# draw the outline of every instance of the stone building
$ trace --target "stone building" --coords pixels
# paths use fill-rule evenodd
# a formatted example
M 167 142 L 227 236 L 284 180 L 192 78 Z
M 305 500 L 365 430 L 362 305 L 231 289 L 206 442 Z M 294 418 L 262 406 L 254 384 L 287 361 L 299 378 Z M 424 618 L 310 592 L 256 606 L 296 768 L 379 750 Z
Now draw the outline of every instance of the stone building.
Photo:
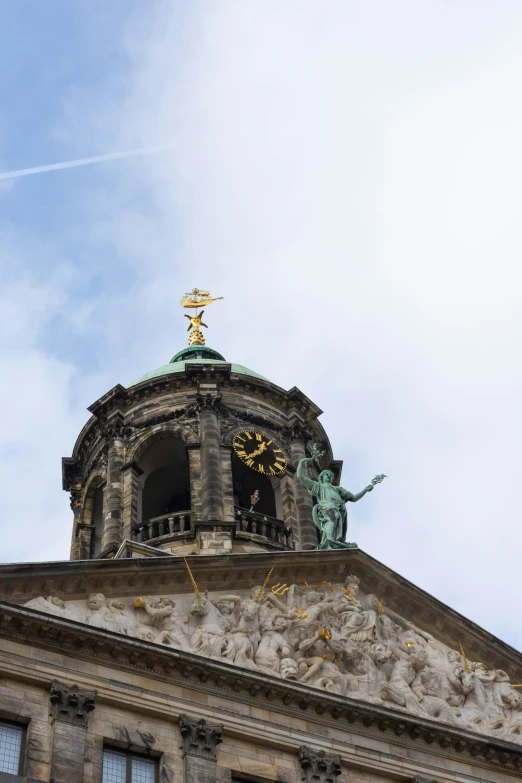
M 522 682 L 522 655 L 355 547 L 318 551 L 312 497 L 295 476 L 298 463 L 320 442 L 325 453 L 312 469 L 331 467 L 339 483 L 342 463 L 334 460 L 317 405 L 296 387 L 287 391 L 202 344 L 192 344 L 167 363 L 126 387 L 118 385 L 93 404 L 70 458 L 63 459 L 63 485 L 70 494 L 73 517 L 70 561 L 0 566 L 0 782 L 43 781 L 57 783 L 368 783 L 467 783 L 512 781 L 522 778 L 522 712 L 517 684 Z

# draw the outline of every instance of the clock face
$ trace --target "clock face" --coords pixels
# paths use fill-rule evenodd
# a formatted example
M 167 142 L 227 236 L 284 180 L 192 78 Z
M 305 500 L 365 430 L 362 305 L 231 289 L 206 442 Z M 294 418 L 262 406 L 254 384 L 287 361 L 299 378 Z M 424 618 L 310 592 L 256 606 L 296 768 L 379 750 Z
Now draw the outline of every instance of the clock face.
M 269 437 L 259 432 L 251 430 L 245 430 L 236 434 L 233 439 L 232 444 L 235 452 L 239 459 L 243 461 L 247 466 L 259 472 L 268 476 L 280 476 L 286 471 L 286 460 L 282 451 Z

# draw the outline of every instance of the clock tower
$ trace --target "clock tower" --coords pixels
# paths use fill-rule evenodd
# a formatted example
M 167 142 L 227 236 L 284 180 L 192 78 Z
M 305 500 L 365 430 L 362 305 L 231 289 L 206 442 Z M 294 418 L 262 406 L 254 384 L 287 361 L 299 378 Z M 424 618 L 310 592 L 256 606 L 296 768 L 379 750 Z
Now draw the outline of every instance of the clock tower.
M 63 461 L 64 488 L 70 492 L 74 518 L 70 561 L 0 564 L 0 783 L 360 783 L 504 783 L 521 779 L 522 763 L 522 655 L 346 540 L 346 504 L 360 500 L 386 477 L 381 473 L 356 495 L 339 485 L 341 463 L 334 460 L 318 407 L 299 388 L 284 389 L 205 345 L 203 310 L 216 299 L 196 288 L 181 301 L 190 312 L 189 344 L 165 364 L 125 386 L 117 385 L 94 403 L 71 456 Z M 430 560 L 419 544 L 415 555 Z
M 295 478 L 299 460 L 310 456 L 312 443 L 322 444 L 322 458 L 314 462 L 309 475 L 316 477 L 321 468 L 332 466 L 338 481 L 342 463 L 334 461 L 328 438 L 318 418 L 322 411 L 296 386 L 287 391 L 246 366 L 227 361 L 222 354 L 204 344 L 202 313 L 195 309 L 216 300 L 196 289 L 181 302 L 191 308 L 189 345 L 175 354 L 170 362 L 145 374 L 126 386 L 117 385 L 88 408 L 92 415 L 77 439 L 72 456 L 63 460 L 63 487 L 70 492 L 74 518 L 71 551 L 72 560 L 152 555 L 151 549 L 180 554 L 316 549 L 319 540 L 312 515 L 313 500 L 306 488 Z

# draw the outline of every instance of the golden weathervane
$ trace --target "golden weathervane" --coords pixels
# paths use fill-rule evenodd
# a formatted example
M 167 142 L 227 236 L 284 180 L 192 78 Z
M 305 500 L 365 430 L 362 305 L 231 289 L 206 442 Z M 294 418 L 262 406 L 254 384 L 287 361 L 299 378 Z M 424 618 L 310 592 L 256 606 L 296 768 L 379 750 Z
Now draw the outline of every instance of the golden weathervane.
M 191 331 L 189 338 L 189 345 L 205 345 L 205 340 L 200 327 L 209 328 L 203 323 L 202 318 L 204 311 L 203 309 L 198 315 L 198 309 L 209 305 L 218 300 L 223 300 L 223 297 L 211 297 L 209 292 L 195 288 L 189 293 L 184 294 L 181 300 L 181 305 L 185 308 L 190 308 L 195 310 L 194 316 L 184 315 L 190 320 L 190 325 L 186 331 Z

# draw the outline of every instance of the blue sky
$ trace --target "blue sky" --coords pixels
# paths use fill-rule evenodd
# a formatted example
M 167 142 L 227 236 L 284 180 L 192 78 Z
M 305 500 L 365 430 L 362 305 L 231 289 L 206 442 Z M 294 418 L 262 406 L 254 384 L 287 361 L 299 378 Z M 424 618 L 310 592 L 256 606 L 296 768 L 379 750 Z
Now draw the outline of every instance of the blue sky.
M 343 485 L 355 492 L 379 471 L 391 477 L 350 512 L 350 538 L 378 559 L 512 644 L 522 645 L 509 595 L 517 595 L 520 541 L 519 478 L 522 317 L 520 313 L 520 182 L 522 178 L 522 83 L 522 8 L 519 2 L 390 2 L 244 0 L 75 2 L 24 0 L 0 3 L 0 172 L 159 144 L 171 145 L 171 151 L 0 182 L 0 402 L 4 413 L 0 451 L 4 529 L 24 531 L 1 541 L 3 561 L 68 558 L 71 513 L 61 488 L 60 457 L 70 454 L 91 403 L 109 389 L 166 362 L 187 341 L 179 295 L 198 285 L 226 298 L 210 310 L 208 342 L 232 361 L 245 364 L 287 388 L 297 385 L 324 410 L 323 420 L 338 459 L 344 459 Z

